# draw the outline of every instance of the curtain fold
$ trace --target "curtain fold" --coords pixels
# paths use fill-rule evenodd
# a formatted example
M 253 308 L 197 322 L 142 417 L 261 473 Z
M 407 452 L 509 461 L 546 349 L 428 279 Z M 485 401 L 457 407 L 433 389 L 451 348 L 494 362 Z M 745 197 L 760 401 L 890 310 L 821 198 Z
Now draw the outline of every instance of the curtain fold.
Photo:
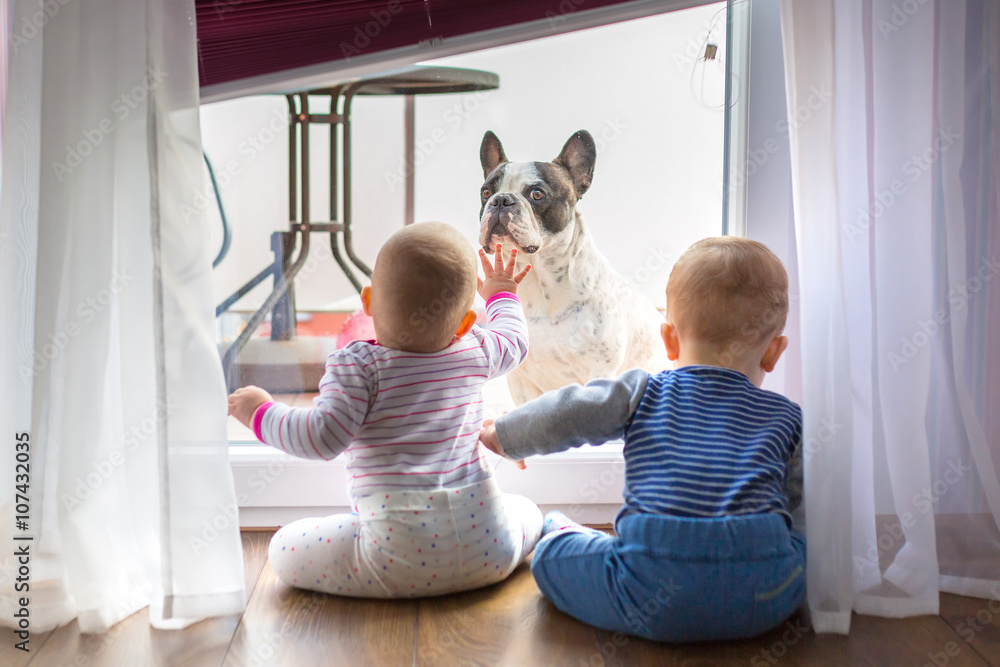
M 846 303 L 843 294 L 834 287 L 845 283 L 840 254 L 840 238 L 836 231 L 837 199 L 837 175 L 834 160 L 810 160 L 809 156 L 832 155 L 834 115 L 830 105 L 820 105 L 810 120 L 790 130 L 794 217 L 799 271 L 802 388 L 804 413 L 803 440 L 806 447 L 804 475 L 807 551 L 807 589 L 813 625 L 817 632 L 848 632 L 852 599 L 850 545 L 853 494 L 842 492 L 850 488 L 852 416 L 849 367 L 839 362 L 847 357 Z M 809 86 L 824 93 L 834 88 L 833 33 L 828 28 L 833 22 L 833 1 L 782 4 L 782 26 L 789 119 L 801 105 L 808 109 Z M 823 439 L 819 437 L 824 418 L 834 425 Z M 817 552 L 828 554 L 817 559 Z
M 889 0 L 781 0 L 781 16 L 789 119 L 821 92 L 825 100 L 806 121 L 794 124 L 790 135 L 793 199 L 801 297 L 803 398 L 806 443 L 827 419 L 836 432 L 807 450 L 805 474 L 810 609 L 817 632 L 848 632 L 851 611 L 888 616 L 937 614 L 940 590 L 1000 599 L 1000 484 L 1000 424 L 995 407 L 1000 393 L 1000 288 L 999 125 L 1000 14 L 993 3 L 977 0 L 900 3 Z
M 77 619 L 83 632 L 101 632 L 146 605 L 154 627 L 179 628 L 204 617 L 241 612 L 245 601 L 236 501 L 227 455 L 225 388 L 214 343 L 207 227 L 200 217 L 180 214 L 202 184 L 194 7 L 192 2 L 94 0 L 83 3 L 51 3 L 44 20 L 36 21 L 37 3 L 11 3 L 0 195 L 0 360 L 0 432 L 6 440 L 25 432 L 30 440 L 29 516 L 26 529 L 17 528 L 14 460 L 7 456 L 0 466 L 0 541 L 30 545 L 32 631 L 42 631 Z M 12 585 L 0 588 L 3 623 L 9 624 L 19 604 Z M 13 577 L 19 565 L 5 549 L 0 578 Z

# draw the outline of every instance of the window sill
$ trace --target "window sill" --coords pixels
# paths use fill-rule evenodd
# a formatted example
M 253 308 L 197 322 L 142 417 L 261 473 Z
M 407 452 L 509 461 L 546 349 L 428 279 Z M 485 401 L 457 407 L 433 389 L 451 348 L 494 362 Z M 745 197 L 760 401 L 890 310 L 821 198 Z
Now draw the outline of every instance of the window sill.
M 240 524 L 242 528 L 279 526 L 300 518 L 350 512 L 350 500 L 346 490 L 346 466 L 344 460 L 318 461 L 295 458 L 267 446 L 233 444 L 230 448 L 230 459 L 240 511 Z M 503 491 L 523 495 L 537 503 L 543 512 L 558 508 L 577 521 L 593 524 L 611 523 L 622 502 L 621 492 L 624 486 L 624 466 L 621 441 L 597 447 L 584 447 L 543 457 L 528 458 L 526 470 L 519 470 L 510 462 L 489 454 L 498 482 Z

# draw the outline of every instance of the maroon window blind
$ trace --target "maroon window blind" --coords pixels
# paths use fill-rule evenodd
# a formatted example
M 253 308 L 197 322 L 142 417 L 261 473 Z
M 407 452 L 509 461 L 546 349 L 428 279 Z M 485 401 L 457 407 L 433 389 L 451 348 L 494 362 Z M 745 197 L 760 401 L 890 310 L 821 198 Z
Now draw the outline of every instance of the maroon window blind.
M 196 0 L 200 85 L 207 86 L 324 63 L 331 63 L 407 46 L 536 21 L 549 21 L 556 35 L 563 18 L 574 13 L 623 3 L 623 0 L 390 0 L 366 1 L 276 0 Z

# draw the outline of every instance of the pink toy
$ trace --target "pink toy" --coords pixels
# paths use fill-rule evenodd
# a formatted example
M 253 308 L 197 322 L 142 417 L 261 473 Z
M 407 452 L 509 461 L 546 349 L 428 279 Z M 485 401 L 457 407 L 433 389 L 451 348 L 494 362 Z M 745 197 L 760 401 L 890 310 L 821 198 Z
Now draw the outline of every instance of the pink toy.
M 357 310 L 349 316 L 343 325 L 337 337 L 336 344 L 336 348 L 339 349 L 344 347 L 353 340 L 375 340 L 375 331 L 371 317 L 364 314 L 363 310 Z M 482 324 L 486 321 L 485 312 L 481 310 L 478 313 L 477 323 Z
M 348 317 L 337 337 L 336 345 L 337 349 L 343 348 L 349 343 L 354 340 L 371 340 L 375 339 L 375 333 L 372 318 L 364 313 L 363 310 L 357 310 Z

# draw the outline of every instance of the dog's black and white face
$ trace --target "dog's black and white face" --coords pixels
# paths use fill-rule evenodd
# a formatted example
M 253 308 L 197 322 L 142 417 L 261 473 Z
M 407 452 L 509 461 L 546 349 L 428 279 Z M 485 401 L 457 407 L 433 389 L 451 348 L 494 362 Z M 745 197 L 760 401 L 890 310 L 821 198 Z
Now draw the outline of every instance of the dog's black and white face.
M 480 245 L 488 252 L 492 252 L 497 242 L 503 243 L 505 248 L 516 247 L 520 252 L 531 254 L 538 252 L 556 237 L 572 232 L 576 204 L 591 184 L 596 157 L 596 146 L 588 131 L 580 130 L 567 141 L 558 157 L 551 162 L 508 162 L 499 140 L 493 132 L 487 130 L 482 141 L 480 154 L 485 180 L 481 188 Z

